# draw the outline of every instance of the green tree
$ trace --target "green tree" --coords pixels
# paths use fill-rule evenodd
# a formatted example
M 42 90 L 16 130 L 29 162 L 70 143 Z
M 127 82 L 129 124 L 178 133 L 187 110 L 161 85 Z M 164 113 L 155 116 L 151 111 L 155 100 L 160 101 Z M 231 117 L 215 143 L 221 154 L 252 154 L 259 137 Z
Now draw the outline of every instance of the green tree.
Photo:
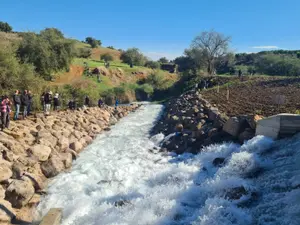
M 107 48 L 114 50 L 116 49 L 112 46 L 108 46 Z
M 206 63 L 207 71 L 209 74 L 213 74 L 214 70 L 215 72 L 215 67 L 216 59 L 223 56 L 227 53 L 228 49 L 228 46 L 231 39 L 229 36 L 224 36 L 223 34 L 216 32 L 212 30 L 213 31 L 206 31 L 199 34 L 201 35 L 196 36 L 191 45 L 191 49 L 197 52 L 197 56 L 201 55 L 201 60 L 202 60 Z
M 106 62 L 113 61 L 113 56 L 108 53 L 104 53 L 106 54 L 102 54 L 100 57 L 100 59 L 105 61 Z
M 69 69 L 70 64 L 75 55 L 74 42 L 70 40 L 64 38 L 61 32 L 54 28 L 49 28 L 40 32 L 40 34 L 30 33 L 25 33 L 21 36 L 23 37 L 18 49 L 17 54 L 23 63 L 29 63 L 34 65 L 36 71 L 46 79 L 51 79 L 53 73 L 57 72 L 64 69 L 65 70 Z
M 158 62 L 163 64 L 164 63 L 169 63 L 169 60 L 165 57 L 163 57 L 159 59 Z
M 6 22 L 4 22 L 0 21 L 0 31 L 7 32 L 11 32 L 12 31 L 12 27 Z
M 96 39 L 91 37 L 87 37 L 85 40 L 85 41 L 88 45 L 89 43 L 91 47 L 94 48 L 95 48 L 102 45 L 102 42 L 100 40 L 96 40 Z
M 129 49 L 123 52 L 122 52 L 121 56 L 121 60 L 125 63 L 132 65 L 140 66 L 144 66 L 146 61 L 146 57 L 140 52 L 138 48 L 129 48 Z

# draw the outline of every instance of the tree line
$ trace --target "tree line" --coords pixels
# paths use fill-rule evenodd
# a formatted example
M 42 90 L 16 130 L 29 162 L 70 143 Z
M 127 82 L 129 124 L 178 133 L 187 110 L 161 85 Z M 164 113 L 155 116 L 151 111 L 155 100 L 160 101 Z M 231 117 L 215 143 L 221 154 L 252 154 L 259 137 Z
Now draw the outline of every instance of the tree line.
M 300 75 L 300 50 L 286 50 L 264 51 L 256 53 L 238 53 L 236 54 L 230 50 L 231 37 L 212 30 L 203 32 L 196 36 L 189 47 L 184 52 L 183 56 L 175 58 L 173 62 L 178 65 L 179 71 L 185 74 L 193 74 L 191 75 L 200 74 L 237 74 L 238 70 L 245 74 L 253 74 L 257 73 L 260 74 L 284 76 L 296 76 Z

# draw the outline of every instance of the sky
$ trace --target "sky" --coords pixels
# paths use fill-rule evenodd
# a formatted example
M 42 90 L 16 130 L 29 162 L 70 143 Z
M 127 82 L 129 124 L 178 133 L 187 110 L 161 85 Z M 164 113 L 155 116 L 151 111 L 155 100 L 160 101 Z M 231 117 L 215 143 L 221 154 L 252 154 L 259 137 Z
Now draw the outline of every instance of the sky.
M 84 40 L 88 35 L 101 40 L 104 46 L 112 46 L 123 49 L 138 47 L 144 54 L 153 59 L 157 59 L 164 56 L 171 59 L 183 54 L 184 49 L 188 48 L 195 37 L 203 31 L 214 29 L 216 31 L 232 37 L 230 48 L 236 52 L 256 52 L 264 50 L 281 49 L 300 49 L 300 0 L 294 0 L 184 0 L 153 0 L 149 1 L 135 0 L 90 0 L 86 1 L 80 0 L 53 0 L 49 1 L 43 0 L 0 0 L 0 21 L 8 22 L 15 31 L 33 31 L 37 32 L 48 27 L 54 27 L 59 29 L 68 37 Z

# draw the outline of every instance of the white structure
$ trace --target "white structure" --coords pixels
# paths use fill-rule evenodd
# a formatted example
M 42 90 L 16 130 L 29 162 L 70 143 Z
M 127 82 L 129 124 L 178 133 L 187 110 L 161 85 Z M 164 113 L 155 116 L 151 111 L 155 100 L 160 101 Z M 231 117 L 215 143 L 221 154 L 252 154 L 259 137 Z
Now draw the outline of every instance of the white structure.
M 276 139 L 278 138 L 290 136 L 295 134 L 300 131 L 300 115 L 296 114 L 278 114 L 258 121 L 257 123 L 256 130 L 256 135 L 262 135 Z

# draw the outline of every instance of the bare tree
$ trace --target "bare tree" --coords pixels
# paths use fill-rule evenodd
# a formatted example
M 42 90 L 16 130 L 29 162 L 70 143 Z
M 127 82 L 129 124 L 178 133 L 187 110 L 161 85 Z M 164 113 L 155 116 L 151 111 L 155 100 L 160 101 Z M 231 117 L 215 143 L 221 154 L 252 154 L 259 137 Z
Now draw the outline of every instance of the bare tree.
M 229 42 L 231 41 L 231 37 L 223 35 L 223 34 L 216 32 L 213 30 L 209 31 L 207 31 L 203 32 L 195 38 L 192 42 L 191 47 L 194 51 L 198 51 L 201 56 L 202 60 L 206 61 L 207 71 L 209 74 L 213 74 L 213 73 L 215 69 L 215 65 L 216 59 L 220 57 L 225 55 L 227 53 Z

